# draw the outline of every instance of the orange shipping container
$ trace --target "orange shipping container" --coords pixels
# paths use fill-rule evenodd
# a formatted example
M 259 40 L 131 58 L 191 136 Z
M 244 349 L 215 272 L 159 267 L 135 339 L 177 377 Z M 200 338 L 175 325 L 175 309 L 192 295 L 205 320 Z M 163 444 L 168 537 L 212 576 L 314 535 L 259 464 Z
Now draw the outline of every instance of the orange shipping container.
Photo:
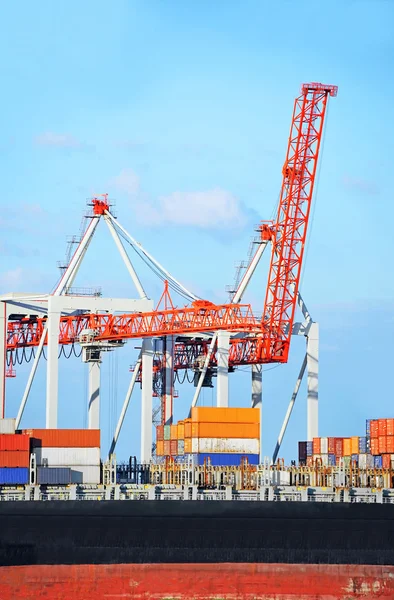
M 380 436 L 379 435 L 378 442 L 379 454 L 383 454 L 387 452 L 387 449 L 386 436 L 384 435 Z
M 388 419 L 386 420 L 387 424 L 387 436 L 394 436 L 394 419 Z
M 376 420 L 371 420 L 370 425 L 370 434 L 371 438 L 377 438 L 379 434 L 379 424 L 378 420 L 374 419 Z
M 176 425 L 171 425 L 170 434 L 170 439 L 173 440 L 177 440 L 178 438 L 178 425 L 174 424 Z
M 335 454 L 336 452 L 335 446 L 336 442 L 336 438 L 332 437 L 328 437 L 328 454 Z
M 170 440 L 164 440 L 163 445 L 163 455 L 165 456 L 169 456 L 170 454 Z
M 178 436 L 178 440 L 183 440 L 185 436 L 185 426 L 183 421 L 179 421 L 178 424 L 178 430 L 177 432 Z
M 158 425 L 156 428 L 156 440 L 159 441 L 163 441 L 164 439 L 164 426 L 162 425 Z
M 170 443 L 170 455 L 172 456 L 176 456 L 178 453 L 178 440 L 171 440 Z
M 30 439 L 28 436 L 17 434 L 0 434 L 0 451 L 29 451 L 30 443 Z
M 260 439 L 260 423 L 192 423 L 192 438 L 233 438 L 244 439 L 249 438 Z
M 382 465 L 383 469 L 390 469 L 391 467 L 391 454 L 383 454 L 382 457 Z
M 353 436 L 349 439 L 351 439 L 351 454 L 358 454 L 359 452 L 359 436 Z
M 23 434 L 29 435 L 32 439 L 32 447 L 72 447 L 85 448 L 90 447 L 95 448 L 100 447 L 100 430 L 79 429 L 28 429 L 23 430 Z
M 387 434 L 387 420 L 385 419 L 379 419 L 378 422 L 378 433 L 379 437 L 386 436 Z
M 4 451 L 0 451 L 0 467 L 29 467 L 30 461 L 30 455 L 29 451 L 17 451 L 8 450 Z
M 343 456 L 350 456 L 351 454 L 351 438 L 344 438 L 343 441 Z
M 163 456 L 164 454 L 164 442 L 163 440 L 159 440 L 158 442 L 157 440 L 156 451 L 156 455 L 159 456 Z
M 210 407 L 193 407 L 191 413 L 192 422 L 217 423 L 260 423 L 260 410 L 255 408 L 232 408 Z
M 387 453 L 394 454 L 394 436 L 392 435 L 388 435 L 386 438 L 386 449 Z
M 334 455 L 335 453 L 336 457 L 342 457 L 343 455 L 343 439 L 341 438 L 335 438 L 335 450 Z
M 184 422 L 184 438 L 191 438 L 192 436 L 192 420 L 190 419 L 185 419 Z
M 185 454 L 189 454 L 192 453 L 192 439 L 190 438 L 185 438 L 184 452 Z
M 316 455 L 321 453 L 321 438 L 313 438 L 313 454 Z
M 378 455 L 379 453 L 379 438 L 375 437 L 373 438 L 371 438 L 370 448 L 372 456 L 373 455 Z

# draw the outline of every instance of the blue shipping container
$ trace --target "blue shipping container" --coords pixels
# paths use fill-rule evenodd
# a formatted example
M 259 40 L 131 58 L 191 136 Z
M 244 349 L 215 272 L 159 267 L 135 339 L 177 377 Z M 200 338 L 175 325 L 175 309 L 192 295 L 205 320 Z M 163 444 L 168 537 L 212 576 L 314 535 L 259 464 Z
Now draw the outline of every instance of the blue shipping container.
M 14 485 L 18 484 L 21 485 L 29 483 L 29 469 L 24 467 L 25 468 L 7 467 L 2 467 L 0 470 L 0 484 L 5 484 Z
M 365 454 L 367 451 L 367 438 L 365 437 L 359 437 L 359 454 Z
M 309 442 L 308 440 L 307 445 L 307 456 L 312 456 L 313 454 L 313 442 Z
M 356 462 L 358 464 L 359 457 L 358 454 L 352 454 L 351 457 L 352 462 Z
M 249 454 L 227 453 L 203 453 L 199 454 L 194 454 L 195 463 L 200 466 L 204 465 L 204 459 L 210 459 L 210 464 L 213 466 L 239 466 L 242 458 L 247 458 L 249 463 L 249 464 L 258 465 L 260 461 L 258 454 Z
M 368 419 L 366 421 L 366 436 L 370 436 L 370 425 L 371 421 L 372 420 Z
M 335 454 L 329 454 L 328 457 L 328 465 L 331 466 L 336 466 L 336 459 Z
M 57 467 L 52 468 L 46 467 L 37 467 L 37 484 L 58 485 L 65 485 L 71 483 L 71 468 Z
M 382 468 L 382 456 L 378 455 L 379 456 L 374 456 L 374 467 L 377 468 Z

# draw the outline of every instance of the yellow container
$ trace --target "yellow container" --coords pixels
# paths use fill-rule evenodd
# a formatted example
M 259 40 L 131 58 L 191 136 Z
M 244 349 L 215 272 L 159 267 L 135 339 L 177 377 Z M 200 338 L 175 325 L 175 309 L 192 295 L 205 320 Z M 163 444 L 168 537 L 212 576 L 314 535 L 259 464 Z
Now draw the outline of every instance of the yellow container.
M 190 438 L 185 438 L 184 442 L 184 452 L 185 454 L 189 454 L 192 453 L 192 439 Z
M 173 440 L 177 440 L 178 438 L 178 425 L 176 424 L 170 426 L 170 439 Z
M 178 440 L 183 440 L 185 436 L 185 426 L 183 421 L 179 421 L 178 424 L 178 431 L 177 429 Z
M 343 441 L 343 456 L 351 456 L 352 452 L 351 451 L 351 438 L 344 438 Z
M 357 436 L 353 436 L 349 439 L 351 439 L 351 454 L 358 454 L 359 452 L 359 437 Z
M 156 455 L 159 456 L 163 456 L 164 454 L 164 441 L 157 441 L 156 448 Z
M 192 419 L 189 418 L 184 420 L 184 438 L 191 438 L 192 436 Z
M 192 438 L 233 438 L 244 439 L 249 438 L 260 439 L 260 423 L 203 423 L 192 423 Z
M 210 407 L 194 407 L 191 412 L 191 417 L 193 422 L 210 423 L 260 423 L 260 410 L 253 408 L 232 408 Z

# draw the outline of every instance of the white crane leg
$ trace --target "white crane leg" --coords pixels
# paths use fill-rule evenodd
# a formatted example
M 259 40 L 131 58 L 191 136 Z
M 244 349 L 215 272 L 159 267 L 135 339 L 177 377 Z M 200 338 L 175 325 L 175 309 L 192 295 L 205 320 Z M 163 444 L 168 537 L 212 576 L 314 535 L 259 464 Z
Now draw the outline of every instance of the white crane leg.
M 47 318 L 48 330 L 47 359 L 46 405 L 46 428 L 51 429 L 57 429 L 58 398 L 58 363 L 59 343 L 58 345 L 59 336 L 60 312 L 52 312 L 49 299 L 48 306 L 48 320 Z
M 6 356 L 7 334 L 7 306 L 6 302 L 0 303 L 0 418 L 5 418 L 5 404 L 6 382 Z
M 88 363 L 89 372 L 88 381 L 89 388 L 88 391 L 88 429 L 100 429 L 100 374 L 101 374 L 99 362 Z
M 165 424 L 167 425 L 172 424 L 173 418 L 173 372 L 174 350 L 174 336 L 167 336 L 164 341 L 164 357 L 165 379 L 164 401 L 165 403 Z
M 229 347 L 230 333 L 225 331 L 219 331 L 218 334 L 217 361 L 218 366 L 217 369 L 217 407 L 228 407 L 229 403 L 229 388 L 228 375 L 229 353 Z
M 307 336 L 307 440 L 312 441 L 313 437 L 318 437 L 318 360 L 319 338 L 319 328 L 318 323 L 312 323 Z
M 215 332 L 211 340 L 210 344 L 199 379 L 193 398 L 191 408 L 195 407 L 197 403 L 202 386 L 209 364 L 212 355 L 218 336 L 218 332 Z M 190 411 L 189 416 L 190 418 Z
M 152 339 L 148 338 L 143 340 L 142 345 L 142 395 L 141 418 L 141 462 L 150 462 L 152 455 L 152 410 L 153 362 L 153 348 Z
M 251 401 L 252 408 L 259 408 L 260 410 L 260 462 L 262 459 L 262 396 L 262 364 L 252 365 L 252 402 Z

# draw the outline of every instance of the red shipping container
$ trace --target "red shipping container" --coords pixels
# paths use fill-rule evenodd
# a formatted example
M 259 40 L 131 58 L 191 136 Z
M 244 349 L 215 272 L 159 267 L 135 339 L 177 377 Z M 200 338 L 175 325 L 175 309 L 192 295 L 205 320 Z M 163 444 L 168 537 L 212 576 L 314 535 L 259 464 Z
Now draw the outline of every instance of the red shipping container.
M 23 430 L 23 434 L 29 435 L 32 439 L 32 447 L 55 447 L 59 448 L 64 447 L 71 447 L 86 448 L 90 447 L 95 448 L 100 447 L 100 430 L 78 429 L 29 429 Z
M 306 465 L 309 467 L 313 467 L 314 465 L 314 457 L 312 456 L 308 456 L 306 460 Z
M 378 422 L 378 433 L 379 437 L 386 436 L 387 434 L 387 419 L 379 419 Z
M 373 438 L 371 438 L 370 449 L 372 455 L 379 455 L 379 438 L 375 437 Z
M 334 453 L 336 456 L 337 457 L 342 457 L 343 455 L 343 438 L 335 438 L 335 449 Z
M 382 465 L 383 469 L 390 469 L 391 467 L 391 455 L 389 454 L 383 454 L 382 457 Z
M 313 454 L 321 454 L 321 438 L 313 438 Z
M 170 455 L 172 456 L 176 456 L 178 453 L 178 440 L 171 440 L 170 443 Z
M 388 419 L 386 420 L 387 426 L 387 436 L 394 436 L 394 419 Z
M 30 438 L 27 436 L 19 434 L 0 434 L 0 451 L 29 451 L 30 445 Z
M 28 468 L 30 464 L 30 455 L 29 451 L 17 451 L 7 450 L 5 451 L 0 451 L 0 467 L 23 467 Z
M 164 456 L 169 456 L 170 454 L 170 440 L 165 440 L 164 443 Z
M 164 439 L 164 426 L 162 425 L 158 425 L 156 428 L 156 440 L 159 441 L 163 441 Z
M 329 437 L 328 440 L 328 454 L 335 454 L 336 452 L 335 448 L 336 438 L 332 437 Z
M 378 441 L 379 454 L 384 454 L 388 451 L 387 450 L 386 436 L 379 436 Z
M 386 449 L 387 453 L 394 454 L 394 436 L 392 435 L 388 435 L 386 438 Z
M 371 420 L 370 425 L 370 434 L 371 438 L 377 438 L 379 434 L 379 429 L 378 424 L 379 426 L 378 420 Z

